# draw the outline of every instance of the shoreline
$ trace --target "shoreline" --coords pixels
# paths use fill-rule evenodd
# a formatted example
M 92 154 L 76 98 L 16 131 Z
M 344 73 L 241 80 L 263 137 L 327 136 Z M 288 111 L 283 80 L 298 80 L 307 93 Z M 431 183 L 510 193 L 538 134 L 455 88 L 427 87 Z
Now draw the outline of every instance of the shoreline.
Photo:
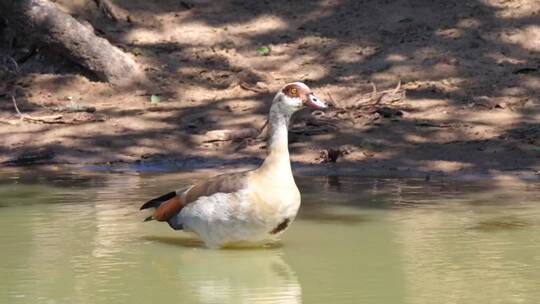
M 99 163 L 57 163 L 53 162 L 25 165 L 0 165 L 0 171 L 15 171 L 39 168 L 40 170 L 53 172 L 72 171 L 96 173 L 100 172 L 119 173 L 131 173 L 168 174 L 173 173 L 191 177 L 217 175 L 225 173 L 255 169 L 263 160 L 256 158 L 230 159 L 226 161 L 214 159 L 205 159 L 197 157 L 179 159 L 165 158 L 130 162 L 122 161 Z M 408 167 L 388 167 L 383 164 L 379 166 L 345 163 L 330 163 L 310 164 L 298 162 L 292 162 L 293 175 L 301 177 L 334 177 L 382 178 L 415 179 L 423 179 L 428 181 L 434 178 L 440 178 L 465 181 L 490 180 L 505 180 L 540 181 L 540 171 L 530 168 L 489 168 L 478 170 L 459 170 L 455 171 L 421 170 Z

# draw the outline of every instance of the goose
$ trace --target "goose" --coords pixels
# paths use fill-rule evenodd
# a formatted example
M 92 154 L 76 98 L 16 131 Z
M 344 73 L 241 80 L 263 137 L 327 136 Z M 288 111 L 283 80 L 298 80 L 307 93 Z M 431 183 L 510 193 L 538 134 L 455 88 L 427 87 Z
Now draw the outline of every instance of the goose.
M 293 113 L 305 107 L 322 110 L 328 106 L 313 93 L 307 85 L 301 82 L 293 82 L 285 85 L 275 95 L 269 112 L 268 123 L 267 155 L 262 165 L 255 170 L 219 175 L 179 190 L 170 192 L 147 202 L 141 206 L 140 210 L 154 208 L 153 214 L 144 220 L 166 221 L 173 230 L 181 230 L 194 233 L 203 241 L 208 248 L 217 248 L 242 244 L 257 245 L 276 239 L 294 221 L 300 206 L 301 198 L 292 173 L 288 148 L 288 126 Z

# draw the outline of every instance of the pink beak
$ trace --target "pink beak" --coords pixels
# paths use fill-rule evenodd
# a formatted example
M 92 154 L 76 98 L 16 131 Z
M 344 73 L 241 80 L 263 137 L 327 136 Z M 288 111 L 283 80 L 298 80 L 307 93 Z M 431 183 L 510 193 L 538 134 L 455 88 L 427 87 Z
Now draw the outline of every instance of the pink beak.
M 323 109 L 327 108 L 327 106 L 323 101 L 316 97 L 313 93 L 309 93 L 308 96 L 308 100 L 306 103 L 307 106 L 314 109 Z

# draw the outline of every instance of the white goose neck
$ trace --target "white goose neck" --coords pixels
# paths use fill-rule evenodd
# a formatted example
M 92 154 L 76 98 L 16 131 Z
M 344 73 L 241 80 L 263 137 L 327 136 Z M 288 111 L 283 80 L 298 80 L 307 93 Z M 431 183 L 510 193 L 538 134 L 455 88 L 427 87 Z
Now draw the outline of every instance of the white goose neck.
M 288 127 L 291 115 L 280 109 L 280 105 L 276 103 L 272 105 L 269 115 L 269 120 L 268 124 L 269 126 L 268 133 L 268 146 L 270 153 L 277 149 L 278 150 L 285 150 L 288 154 Z
M 268 139 L 267 143 L 268 155 L 263 165 L 263 167 L 275 166 L 283 169 L 284 166 L 290 172 L 290 163 L 288 147 L 288 126 L 292 114 L 282 108 L 281 103 L 274 103 L 270 109 L 268 125 Z

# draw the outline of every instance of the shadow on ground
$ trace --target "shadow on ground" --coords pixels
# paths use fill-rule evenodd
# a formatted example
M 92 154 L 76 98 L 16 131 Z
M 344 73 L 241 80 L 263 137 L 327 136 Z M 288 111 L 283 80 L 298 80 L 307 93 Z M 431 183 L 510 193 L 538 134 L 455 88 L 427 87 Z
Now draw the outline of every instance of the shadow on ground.
M 3 125 L 0 132 L 6 139 L 0 147 L 1 161 L 16 160 L 22 152 L 44 149 L 53 155 L 43 162 L 80 163 L 128 162 L 197 157 L 226 160 L 264 157 L 264 143 L 260 138 L 244 142 L 205 142 L 199 138 L 208 131 L 219 129 L 260 128 L 274 91 L 288 81 L 301 80 L 338 107 L 347 108 L 344 116 L 334 116 L 336 109 L 328 113 L 339 127 L 318 134 L 299 132 L 294 134 L 291 149 L 293 160 L 300 165 L 321 163 L 321 152 L 340 148 L 337 166 L 396 172 L 480 172 L 526 170 L 539 171 L 540 101 L 540 4 L 532 0 L 510 1 L 483 0 L 457 1 L 240 1 L 114 1 L 129 13 L 131 22 L 113 23 L 102 16 L 91 1 L 57 1 L 79 18 L 91 22 L 97 32 L 137 58 L 149 75 L 152 85 L 117 89 L 68 74 L 76 71 L 72 64 L 60 63 L 46 52 L 28 47 L 36 54 L 30 55 L 20 47 L 28 45 L 15 39 L 13 49 L 3 49 L 20 62 L 20 73 L 15 80 L 20 107 L 26 113 L 40 114 L 54 106 L 76 102 L 95 105 L 97 110 L 92 117 L 73 124 L 51 125 Z M 371 81 L 381 88 L 392 88 L 400 80 L 408 98 L 377 106 L 401 111 L 402 115 L 374 116 L 374 112 L 362 111 L 361 98 L 371 90 Z M 0 109 L 1 118 L 14 118 L 11 102 L 5 94 Z M 304 113 L 295 125 L 297 129 L 306 127 L 305 118 L 311 115 Z M 255 50 L 261 46 L 270 46 L 270 54 L 262 56 Z M 157 105 L 148 102 L 153 94 L 161 99 Z M 336 164 L 326 164 L 331 171 Z

